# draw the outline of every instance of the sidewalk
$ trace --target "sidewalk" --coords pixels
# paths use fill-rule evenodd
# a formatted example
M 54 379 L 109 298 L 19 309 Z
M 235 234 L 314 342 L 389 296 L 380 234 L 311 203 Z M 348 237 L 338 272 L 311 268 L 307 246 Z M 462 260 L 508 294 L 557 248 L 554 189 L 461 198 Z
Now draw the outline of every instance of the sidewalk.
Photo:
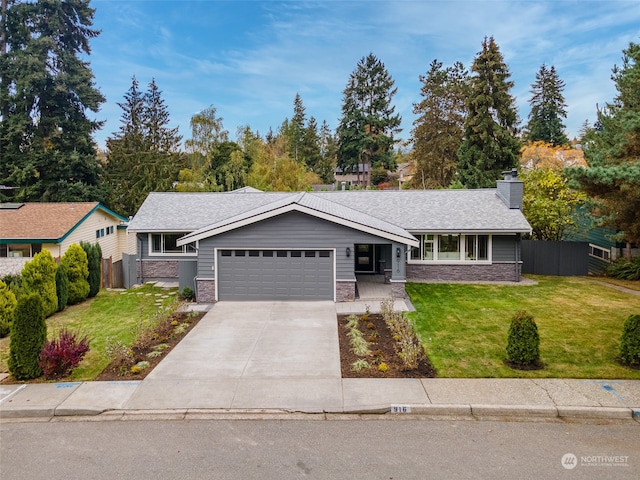
M 130 418 L 136 415 L 182 418 L 191 418 L 222 414 L 289 413 L 382 414 L 386 413 L 424 415 L 441 418 L 480 418 L 515 417 L 528 420 L 539 419 L 573 419 L 640 420 L 640 380 L 516 379 L 267 379 L 259 380 L 223 379 L 212 381 L 187 380 L 173 381 L 131 381 L 0 385 L 0 419 L 73 416 L 98 416 L 113 419 Z

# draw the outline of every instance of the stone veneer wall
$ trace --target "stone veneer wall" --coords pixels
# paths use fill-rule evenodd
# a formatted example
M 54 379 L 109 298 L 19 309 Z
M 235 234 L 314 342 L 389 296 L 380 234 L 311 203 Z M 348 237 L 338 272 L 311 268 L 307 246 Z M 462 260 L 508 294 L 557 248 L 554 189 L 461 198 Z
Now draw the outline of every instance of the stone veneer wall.
M 405 288 L 405 283 L 403 282 L 391 282 L 391 284 L 392 294 L 394 298 L 407 298 L 407 296 Z
M 0 277 L 3 277 L 7 275 L 19 275 L 21 272 L 25 264 L 33 258 L 30 257 L 8 257 L 4 258 L 0 258 Z
M 160 278 L 175 278 L 177 282 L 179 275 L 179 261 L 161 260 L 150 260 L 146 259 L 142 261 L 137 260 L 137 275 L 139 279 L 141 277 L 147 281 L 147 279 Z
M 215 303 L 215 280 L 207 278 L 196 278 L 196 299 L 197 303 Z
M 407 281 L 436 280 L 463 281 L 508 281 L 512 282 L 519 281 L 521 273 L 521 263 L 518 264 L 518 273 L 516 277 L 516 264 L 507 262 L 505 263 L 494 263 L 489 265 L 473 264 L 437 265 L 438 264 L 427 265 L 407 264 L 406 269 Z
M 340 281 L 336 281 L 336 302 L 355 301 L 356 286 L 356 282 L 346 281 L 348 282 Z

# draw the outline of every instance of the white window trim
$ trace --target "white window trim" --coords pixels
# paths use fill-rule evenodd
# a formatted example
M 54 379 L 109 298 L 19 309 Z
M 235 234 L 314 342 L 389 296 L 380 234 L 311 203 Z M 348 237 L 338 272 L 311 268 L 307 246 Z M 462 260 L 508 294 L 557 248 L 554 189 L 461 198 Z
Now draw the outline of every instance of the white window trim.
M 407 264 L 422 265 L 436 264 L 443 265 L 489 265 L 493 263 L 492 258 L 492 234 L 488 233 L 450 234 L 459 236 L 460 258 L 456 260 L 452 259 L 438 259 L 439 236 L 448 235 L 448 233 L 444 234 L 440 234 L 429 232 L 411 232 L 417 237 L 423 235 L 434 235 L 434 260 L 421 260 L 411 259 L 411 252 L 408 248 L 407 255 Z M 488 236 L 488 260 L 466 260 L 466 239 L 467 235 L 472 236 L 484 235 Z M 422 248 L 423 242 L 421 239 L 419 248 Z
M 169 234 L 177 234 L 186 235 L 186 232 L 155 232 L 148 234 L 148 253 L 149 257 L 197 257 L 198 254 L 197 251 L 199 247 L 199 241 L 194 242 L 196 251 L 194 252 L 186 252 L 187 245 L 182 245 L 182 252 L 153 252 L 152 247 L 152 239 L 153 235 L 163 235 L 163 245 L 164 243 L 164 235 Z
M 594 244 L 589 243 L 589 256 L 608 263 L 611 263 L 612 259 L 612 253 L 610 249 L 607 249 Z M 592 253 L 593 250 L 598 250 L 604 253 L 604 256 L 599 256 Z M 608 258 L 604 258 L 605 255 Z

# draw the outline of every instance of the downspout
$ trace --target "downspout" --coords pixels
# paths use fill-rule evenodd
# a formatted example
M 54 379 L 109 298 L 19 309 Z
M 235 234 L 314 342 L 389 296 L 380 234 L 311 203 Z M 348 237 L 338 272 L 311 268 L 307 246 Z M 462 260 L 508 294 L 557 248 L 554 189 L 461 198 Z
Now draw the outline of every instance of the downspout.
M 515 249 L 515 276 L 516 282 L 520 282 L 519 265 L 520 257 L 519 259 L 521 234 L 517 232 L 516 236 Z

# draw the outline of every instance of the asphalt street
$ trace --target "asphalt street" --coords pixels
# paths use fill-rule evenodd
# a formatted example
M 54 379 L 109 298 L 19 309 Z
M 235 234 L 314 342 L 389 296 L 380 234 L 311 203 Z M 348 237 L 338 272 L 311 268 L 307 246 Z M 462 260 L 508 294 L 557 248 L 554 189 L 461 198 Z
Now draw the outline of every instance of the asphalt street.
M 323 416 L 308 416 L 295 419 L 278 420 L 70 421 L 28 422 L 4 422 L 0 424 L 0 476 L 4 479 L 32 480 L 58 478 L 123 479 L 285 479 L 294 478 L 339 479 L 525 479 L 637 479 L 640 474 L 640 428 L 636 422 L 593 424 L 554 422 L 463 421 L 410 419 L 399 417 L 353 419 L 348 416 L 337 416 L 325 421 Z

